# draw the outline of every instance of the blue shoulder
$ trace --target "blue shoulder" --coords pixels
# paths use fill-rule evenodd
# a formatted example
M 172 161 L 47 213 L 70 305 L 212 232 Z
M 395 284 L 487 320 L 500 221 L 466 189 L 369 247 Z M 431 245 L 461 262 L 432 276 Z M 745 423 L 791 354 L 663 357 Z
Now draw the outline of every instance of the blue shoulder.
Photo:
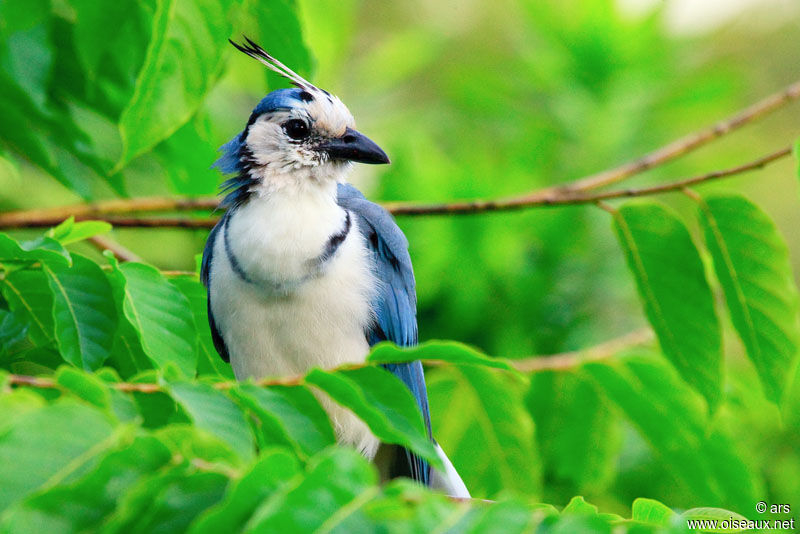
M 389 213 L 382 207 L 369 201 L 355 188 L 349 184 L 340 184 L 338 191 L 338 203 L 356 216 L 359 230 L 364 237 L 372 256 L 375 273 L 382 283 L 381 291 L 372 306 L 378 321 L 367 335 L 371 345 L 386 339 L 403 347 L 417 344 L 418 336 L 416 314 L 416 295 L 413 269 L 408 249 L 408 241 Z
M 362 193 L 350 184 L 340 184 L 338 188 L 338 203 L 356 217 L 359 230 L 364 237 L 374 262 L 373 267 L 381 283 L 381 288 L 372 305 L 377 320 L 366 333 L 370 346 L 385 340 L 391 341 L 400 346 L 413 346 L 418 340 L 415 281 L 406 237 L 388 212 L 380 206 L 367 200 Z M 431 435 L 429 407 L 423 369 L 421 361 L 384 365 L 409 388 L 419 407 L 429 436 Z M 407 475 L 427 485 L 430 480 L 430 469 L 428 463 L 406 449 L 405 452 Z

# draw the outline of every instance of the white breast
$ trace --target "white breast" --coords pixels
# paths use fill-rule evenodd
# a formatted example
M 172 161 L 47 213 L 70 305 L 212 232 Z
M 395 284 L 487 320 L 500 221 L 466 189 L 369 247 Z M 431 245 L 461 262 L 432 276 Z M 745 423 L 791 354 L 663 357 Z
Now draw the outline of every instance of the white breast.
M 369 350 L 364 331 L 373 319 L 370 305 L 377 283 L 369 263 L 369 254 L 354 217 L 347 237 L 321 272 L 316 272 L 313 260 L 321 254 L 331 235 L 342 230 L 346 213 L 335 203 L 335 190 L 312 194 L 290 191 L 252 200 L 238 209 L 229 220 L 228 243 L 232 253 L 252 282 L 244 281 L 234 271 L 225 249 L 224 232 L 218 232 L 211 267 L 209 294 L 216 323 L 228 350 L 237 379 L 303 374 L 314 367 L 331 368 L 342 364 L 363 362 Z M 353 444 L 370 457 L 374 454 L 378 442 L 359 420 L 324 397 L 323 402 L 337 430 L 341 441 Z M 276 294 L 270 290 L 270 282 L 280 283 L 292 289 L 284 294 Z

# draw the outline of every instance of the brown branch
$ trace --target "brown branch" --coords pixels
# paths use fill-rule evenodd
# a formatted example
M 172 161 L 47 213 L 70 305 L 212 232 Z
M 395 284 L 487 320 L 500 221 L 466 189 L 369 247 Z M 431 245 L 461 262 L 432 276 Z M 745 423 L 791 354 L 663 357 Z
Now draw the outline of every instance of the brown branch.
M 536 372 L 548 370 L 564 370 L 576 367 L 584 363 L 606 359 L 612 357 L 625 349 L 646 344 L 654 340 L 654 333 L 648 328 L 643 328 L 587 349 L 546 356 L 536 356 L 511 361 L 515 368 L 523 372 Z
M 73 215 L 77 220 L 96 219 L 111 215 L 117 215 L 130 213 L 147 212 L 201 210 L 205 211 L 215 209 L 218 205 L 218 199 L 214 198 L 146 197 L 129 199 L 119 199 L 67 206 L 29 210 L 21 210 L 4 213 L 0 213 L 0 227 L 17 227 L 30 226 L 29 221 L 43 221 L 38 226 L 52 226 Z
M 122 261 L 143 262 L 142 258 L 117 242 L 104 236 L 97 235 L 89 238 L 87 241 L 101 251 L 108 250 L 112 252 L 116 258 Z
M 421 205 L 402 203 L 386 205 L 387 209 L 397 215 L 423 215 L 464 214 L 488 211 L 512 210 L 524 208 L 588 204 L 610 199 L 646 196 L 676 191 L 692 185 L 729 177 L 759 169 L 792 153 L 791 147 L 786 147 L 753 161 L 731 168 L 704 174 L 654 186 L 635 189 L 625 189 L 594 193 L 583 192 L 579 190 L 563 189 L 546 194 L 518 197 L 493 201 L 469 201 L 440 204 Z
M 727 134 L 732 132 L 799 98 L 800 94 L 800 80 L 789 86 L 742 110 L 734 115 L 707 128 L 681 138 L 638 159 L 611 170 L 601 172 L 578 180 L 566 186 L 569 191 L 585 191 L 602 187 L 619 182 L 629 177 L 677 158 Z
M 674 141 L 640 158 L 617 167 L 563 184 L 549 187 L 506 199 L 494 200 L 481 200 L 425 205 L 404 202 L 386 203 L 387 209 L 397 215 L 435 215 L 518 209 L 532 207 L 593 202 L 590 196 L 580 194 L 616 183 L 682 156 L 748 124 L 800 97 L 800 82 L 796 82 L 783 90 L 768 97 L 709 127 Z M 106 220 L 120 227 L 162 227 L 207 228 L 216 223 L 214 218 L 195 219 L 176 217 L 151 218 L 125 217 L 114 219 L 108 216 L 134 213 L 216 209 L 219 201 L 215 198 L 191 198 L 151 197 L 150 198 L 122 199 L 70 206 L 0 213 L 0 228 L 46 227 L 53 226 L 72 215 L 78 220 L 93 219 Z M 616 191 L 614 198 L 627 195 Z
M 582 350 L 546 356 L 535 356 L 511 361 L 514 367 L 523 372 L 531 372 L 568 369 L 589 361 L 595 361 L 612 357 L 625 348 L 642 345 L 651 342 L 654 334 L 648 329 L 642 329 Z M 31 376 L 15 374 L 9 374 L 6 379 L 8 384 L 38 388 L 62 388 L 52 377 Z M 153 393 L 167 391 L 168 387 L 157 383 L 139 383 L 118 382 L 106 384 L 108 387 L 124 392 Z M 291 376 L 261 379 L 254 383 L 262 387 L 280 385 L 302 385 L 305 381 L 305 374 Z M 240 383 L 235 381 L 223 381 L 212 384 L 214 388 L 220 390 L 232 389 Z M 330 371 L 358 369 L 371 364 L 346 364 L 327 370 Z M 444 364 L 439 361 L 425 361 L 426 365 L 440 366 Z
M 423 215 L 466 214 L 491 211 L 511 210 L 536 207 L 549 207 L 595 203 L 605 200 L 646 196 L 679 191 L 693 185 L 734 176 L 762 168 L 771 163 L 791 154 L 791 147 L 786 147 L 752 161 L 727 169 L 716 171 L 663 184 L 635 189 L 625 189 L 591 193 L 584 193 L 564 190 L 539 197 L 517 197 L 505 200 L 469 201 L 424 205 L 405 203 L 386 204 L 387 209 L 395 215 Z M 97 218 L 106 221 L 117 227 L 151 227 L 212 228 L 219 218 L 155 217 L 114 217 L 102 216 Z M 28 220 L 23 226 L 28 227 L 49 227 L 54 223 L 50 219 Z M 2 227 L 2 216 L 0 216 L 0 227 Z

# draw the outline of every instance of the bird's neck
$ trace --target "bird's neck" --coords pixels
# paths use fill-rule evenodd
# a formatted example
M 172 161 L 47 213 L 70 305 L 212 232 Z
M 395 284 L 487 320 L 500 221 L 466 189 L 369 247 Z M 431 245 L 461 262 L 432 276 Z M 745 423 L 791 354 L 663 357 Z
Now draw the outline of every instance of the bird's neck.
M 280 283 L 305 279 L 316 266 L 312 260 L 324 253 L 326 245 L 332 236 L 342 231 L 348 215 L 337 203 L 337 182 L 330 180 L 320 182 L 293 180 L 284 182 L 281 186 L 262 191 L 255 190 L 246 202 L 235 208 L 228 220 L 227 236 L 229 247 L 244 271 L 254 280 L 270 280 Z
M 311 167 L 281 167 L 277 168 L 266 166 L 255 168 L 249 171 L 254 184 L 250 186 L 250 191 L 260 198 L 273 199 L 278 202 L 287 199 L 291 201 L 300 199 L 329 200 L 335 203 L 337 183 L 344 183 L 352 165 L 345 163 L 332 163 Z

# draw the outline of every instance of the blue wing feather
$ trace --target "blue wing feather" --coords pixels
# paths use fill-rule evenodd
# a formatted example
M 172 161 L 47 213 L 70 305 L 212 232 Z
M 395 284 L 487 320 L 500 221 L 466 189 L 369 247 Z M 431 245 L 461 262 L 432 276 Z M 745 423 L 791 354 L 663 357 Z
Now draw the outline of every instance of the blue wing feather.
M 222 227 L 228 215 L 227 211 L 220 221 L 214 226 L 209 235 L 204 248 L 202 260 L 200 277 L 203 284 L 209 290 L 207 300 L 207 309 L 210 328 L 214 345 L 221 358 L 226 362 L 230 362 L 230 357 L 226 346 L 217 326 L 212 310 L 212 303 L 210 293 L 210 279 L 209 281 L 211 263 L 213 256 L 213 251 L 218 231 Z
M 385 340 L 391 341 L 400 346 L 413 346 L 418 340 L 415 281 L 406 238 L 389 213 L 381 207 L 369 201 L 352 185 L 340 184 L 338 188 L 338 203 L 357 217 L 359 230 L 365 238 L 373 258 L 375 272 L 382 285 L 373 307 L 377 321 L 366 334 L 370 346 Z M 401 364 L 392 364 L 384 366 L 404 383 L 412 393 L 420 409 L 429 436 L 431 436 L 430 414 L 422 364 L 417 361 Z M 406 450 L 409 468 L 413 478 L 425 484 L 429 483 L 430 470 L 427 462 Z

